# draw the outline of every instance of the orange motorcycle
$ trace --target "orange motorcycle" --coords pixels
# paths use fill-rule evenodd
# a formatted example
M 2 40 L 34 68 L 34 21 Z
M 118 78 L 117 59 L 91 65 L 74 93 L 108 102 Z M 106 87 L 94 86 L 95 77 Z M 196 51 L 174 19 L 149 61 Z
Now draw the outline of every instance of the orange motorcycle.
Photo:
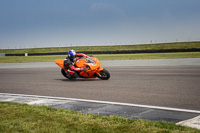
M 87 58 L 81 58 L 79 59 L 75 62 L 75 66 L 81 68 L 86 68 L 87 70 L 87 72 L 83 71 L 79 72 L 77 72 L 79 77 L 82 78 L 94 78 L 98 77 L 100 79 L 104 80 L 108 80 L 110 78 L 110 74 L 105 68 L 101 67 L 100 61 L 96 58 L 94 57 L 90 57 L 90 56 Z M 64 70 L 63 63 L 64 63 L 64 59 L 56 59 L 55 62 L 57 65 L 61 67 L 61 72 L 63 76 L 69 79 L 72 79 L 70 74 Z

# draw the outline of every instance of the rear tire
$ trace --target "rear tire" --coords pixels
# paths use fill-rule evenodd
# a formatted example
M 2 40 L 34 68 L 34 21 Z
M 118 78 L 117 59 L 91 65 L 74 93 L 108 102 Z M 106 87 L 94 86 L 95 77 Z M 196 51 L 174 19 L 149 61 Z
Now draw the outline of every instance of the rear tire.
M 62 67 L 61 71 L 62 75 L 70 80 L 75 79 L 77 78 L 73 78 L 70 74 L 71 73 L 67 73 Z
M 110 78 L 110 74 L 104 67 L 104 69 L 100 71 L 100 76 L 97 77 L 103 80 L 108 80 Z

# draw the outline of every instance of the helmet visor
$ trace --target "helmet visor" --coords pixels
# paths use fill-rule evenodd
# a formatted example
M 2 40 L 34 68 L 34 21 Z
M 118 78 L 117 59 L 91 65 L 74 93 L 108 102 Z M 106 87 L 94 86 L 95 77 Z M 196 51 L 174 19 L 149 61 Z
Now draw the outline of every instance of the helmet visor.
M 77 55 L 72 55 L 71 57 L 72 59 L 77 57 L 75 56 Z

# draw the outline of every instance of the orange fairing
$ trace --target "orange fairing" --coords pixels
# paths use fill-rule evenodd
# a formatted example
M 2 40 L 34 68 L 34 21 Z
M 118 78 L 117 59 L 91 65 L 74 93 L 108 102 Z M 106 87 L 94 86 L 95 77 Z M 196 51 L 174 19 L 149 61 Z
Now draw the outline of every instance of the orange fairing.
M 85 59 L 80 59 L 76 61 L 75 65 L 80 68 L 81 66 L 82 68 L 85 62 Z
M 75 64 L 77 67 L 81 67 L 85 68 L 89 67 L 88 72 L 83 72 L 85 71 L 80 72 L 80 75 L 84 77 L 91 78 L 96 78 L 95 72 L 96 73 L 100 67 L 100 62 L 97 58 L 93 57 L 89 57 L 91 58 L 86 58 L 85 60 L 85 58 L 77 60 Z
M 64 59 L 57 59 L 56 58 L 55 63 L 62 68 L 65 68 L 63 67 Z

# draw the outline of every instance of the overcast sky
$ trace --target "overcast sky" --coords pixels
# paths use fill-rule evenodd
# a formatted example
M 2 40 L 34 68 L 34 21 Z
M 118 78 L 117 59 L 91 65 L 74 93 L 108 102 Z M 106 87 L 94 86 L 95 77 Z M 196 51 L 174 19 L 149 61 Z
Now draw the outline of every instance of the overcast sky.
M 20 48 L 61 46 L 92 45 L 125 44 L 131 44 L 150 43 L 151 41 L 156 42 L 197 41 L 200 41 L 200 0 L 0 0 L 0 48 Z

